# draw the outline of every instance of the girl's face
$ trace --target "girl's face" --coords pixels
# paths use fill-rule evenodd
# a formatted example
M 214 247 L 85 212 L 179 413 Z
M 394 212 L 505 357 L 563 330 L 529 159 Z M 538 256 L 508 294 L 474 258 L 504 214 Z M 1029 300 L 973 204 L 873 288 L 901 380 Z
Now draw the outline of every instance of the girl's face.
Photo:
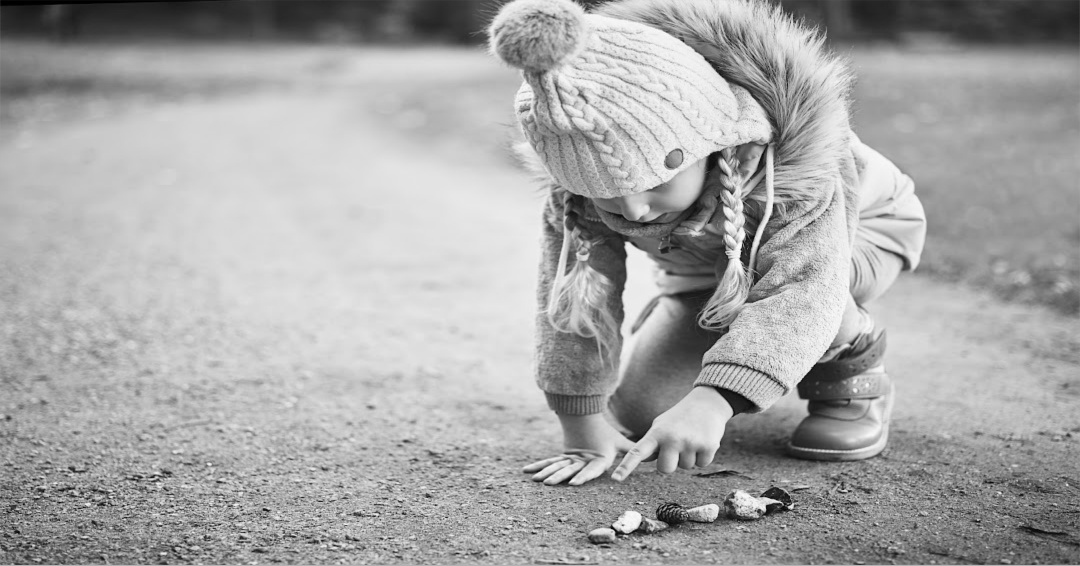
M 667 182 L 651 189 L 631 195 L 604 199 L 596 198 L 592 199 L 595 206 L 609 213 L 618 214 L 631 221 L 645 223 L 661 223 L 673 221 L 684 211 L 696 203 L 702 191 L 706 175 L 707 159 L 701 159 L 679 173 Z

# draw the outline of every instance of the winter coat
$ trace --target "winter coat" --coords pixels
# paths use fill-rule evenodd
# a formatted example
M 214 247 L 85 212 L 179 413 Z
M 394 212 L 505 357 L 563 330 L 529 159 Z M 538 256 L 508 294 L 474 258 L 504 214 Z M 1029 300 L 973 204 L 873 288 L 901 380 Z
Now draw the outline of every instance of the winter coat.
M 695 0 L 630 0 L 602 5 L 596 13 L 654 26 L 682 40 L 704 56 L 725 79 L 745 87 L 762 106 L 772 122 L 776 160 L 774 169 L 776 208 L 764 231 L 748 301 L 730 327 L 704 356 L 696 385 L 714 386 L 740 394 L 752 403 L 751 412 L 763 411 L 789 392 L 820 358 L 837 334 L 848 299 L 852 241 L 858 236 L 902 257 L 908 270 L 917 265 L 925 234 L 925 217 L 910 180 L 883 156 L 861 143 L 851 130 L 849 112 L 852 78 L 844 62 L 824 49 L 820 38 L 762 1 L 703 2 Z M 661 292 L 671 293 L 713 287 L 726 265 L 722 235 L 709 227 L 701 237 L 671 235 L 678 221 L 665 224 L 639 224 L 587 204 L 582 219 L 591 234 L 605 239 L 591 251 L 590 264 L 615 284 L 606 306 L 621 325 L 624 313 L 621 297 L 626 278 L 625 244 L 629 242 L 649 254 L 659 267 Z M 562 415 L 600 413 L 617 380 L 617 370 L 598 356 L 596 340 L 554 330 L 544 312 L 563 242 L 563 206 L 554 183 L 545 208 L 538 295 L 536 379 L 551 408 Z M 746 199 L 746 231 L 752 236 L 762 217 L 762 205 Z M 668 240 L 678 248 L 661 254 L 660 240 Z

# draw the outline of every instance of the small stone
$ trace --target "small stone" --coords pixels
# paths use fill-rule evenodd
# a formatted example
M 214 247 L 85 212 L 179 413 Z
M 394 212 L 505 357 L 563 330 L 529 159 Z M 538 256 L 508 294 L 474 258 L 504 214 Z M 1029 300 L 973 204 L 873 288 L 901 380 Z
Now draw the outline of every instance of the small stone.
M 657 508 L 656 513 L 657 519 L 672 525 L 683 523 L 689 520 L 687 510 L 679 504 L 670 502 L 662 504 Z
M 626 510 L 612 525 L 612 529 L 619 533 L 628 534 L 637 530 L 641 525 L 643 517 L 639 512 L 631 510 Z
M 757 498 L 742 490 L 734 490 L 728 494 L 724 502 L 726 512 L 729 517 L 741 520 L 756 520 L 761 518 L 766 512 L 766 506 Z
M 710 523 L 715 521 L 719 514 L 719 506 L 716 504 L 708 504 L 692 508 L 687 511 L 688 520 L 690 521 L 702 523 Z
M 784 511 L 791 510 L 794 505 L 790 494 L 784 489 L 777 487 L 772 487 L 760 495 L 760 499 L 767 499 L 770 501 L 763 501 L 766 506 L 766 513 L 770 514 L 776 511 Z
M 650 534 L 664 530 L 669 528 L 669 524 L 665 522 L 648 518 L 644 518 L 640 527 L 639 526 L 639 531 Z
M 613 529 L 604 527 L 595 529 L 589 532 L 588 537 L 589 541 L 594 544 L 610 544 L 616 542 L 616 534 Z

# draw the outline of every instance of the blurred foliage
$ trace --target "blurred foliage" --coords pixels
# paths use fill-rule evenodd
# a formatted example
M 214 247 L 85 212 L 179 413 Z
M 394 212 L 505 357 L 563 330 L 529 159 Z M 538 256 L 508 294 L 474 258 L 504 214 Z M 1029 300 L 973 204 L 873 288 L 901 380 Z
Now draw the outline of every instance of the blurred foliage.
M 0 31 L 8 35 L 50 35 L 59 39 L 109 37 L 230 38 L 283 39 L 345 43 L 436 42 L 470 44 L 483 42 L 483 29 L 504 0 L 235 0 L 222 2 L 163 2 L 38 6 L 7 6 L 1 9 Z M 1067 0 L 773 0 L 797 16 L 826 29 L 833 40 L 905 40 L 917 42 L 935 38 L 971 41 L 1006 42 L 1077 42 L 1080 35 L 1080 3 Z M 605 0 L 582 0 L 591 7 Z
M 1065 0 L 779 0 L 786 10 L 826 27 L 831 38 L 840 39 L 907 39 L 915 42 L 930 34 L 957 40 L 1007 43 L 1012 42 L 1076 42 L 1080 36 L 1080 2 Z

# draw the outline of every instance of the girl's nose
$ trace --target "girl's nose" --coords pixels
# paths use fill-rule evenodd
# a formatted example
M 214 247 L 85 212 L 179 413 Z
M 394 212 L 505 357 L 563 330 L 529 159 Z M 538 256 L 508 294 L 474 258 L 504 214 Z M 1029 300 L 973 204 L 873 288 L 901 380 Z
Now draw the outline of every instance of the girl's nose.
M 647 216 L 650 211 L 650 207 L 646 203 L 639 201 L 628 201 L 623 204 L 623 217 L 631 221 L 639 221 Z

